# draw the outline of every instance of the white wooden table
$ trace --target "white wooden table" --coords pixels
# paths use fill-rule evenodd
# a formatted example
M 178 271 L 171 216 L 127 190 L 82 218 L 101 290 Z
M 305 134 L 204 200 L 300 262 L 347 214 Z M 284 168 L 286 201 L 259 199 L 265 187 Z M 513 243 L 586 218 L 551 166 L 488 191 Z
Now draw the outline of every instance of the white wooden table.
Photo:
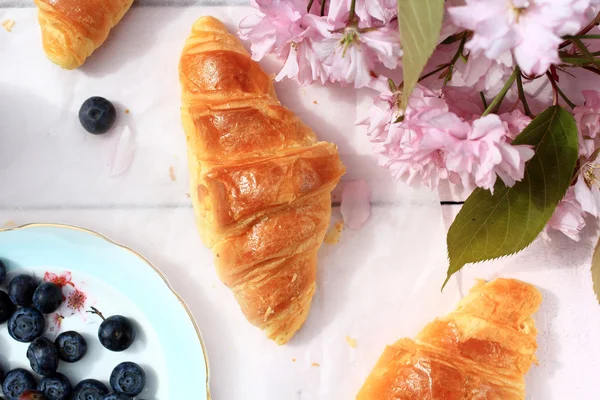
M 179 85 L 176 71 L 179 55 L 194 19 L 208 13 L 222 18 L 233 29 L 250 8 L 225 6 L 246 1 L 139 0 L 106 42 L 79 71 L 62 71 L 44 58 L 32 1 L 0 0 L 0 22 L 12 18 L 16 24 L 11 34 L 0 28 L 0 225 L 51 222 L 77 225 L 98 231 L 140 252 L 161 268 L 192 309 L 202 331 L 210 358 L 213 399 L 222 400 L 333 400 L 352 399 L 386 344 L 417 333 L 426 322 L 452 309 L 462 290 L 468 290 L 474 278 L 515 277 L 537 285 L 544 295 L 543 305 L 536 317 L 539 329 L 539 367 L 533 367 L 527 378 L 529 400 L 597 399 L 600 395 L 600 309 L 593 296 L 588 268 L 596 229 L 592 226 L 578 245 L 557 234 L 550 243 L 540 241 L 518 256 L 470 268 L 441 295 L 439 289 L 446 272 L 445 232 L 451 216 L 459 206 L 440 206 L 440 196 L 425 189 L 413 189 L 392 180 L 377 164 L 364 131 L 354 126 L 354 120 L 364 112 L 373 93 L 336 88 L 300 88 L 289 80 L 276 85 L 283 104 L 298 113 L 325 140 L 336 142 L 348 171 L 345 180 L 365 178 L 372 187 L 372 217 L 361 231 L 344 230 L 340 244 L 321 248 L 318 289 L 307 324 L 290 344 L 278 348 L 244 320 L 230 292 L 219 281 L 212 266 L 212 254 L 202 246 L 194 225 L 188 187 L 184 137 L 179 119 Z M 84 134 L 75 115 L 84 99 L 99 94 L 117 102 L 120 125 L 128 124 L 135 133 L 136 151 L 131 167 L 123 174 L 112 178 L 107 171 L 104 155 L 112 137 Z M 275 70 L 276 60 L 266 60 L 262 64 L 269 72 Z M 345 335 L 357 340 L 356 350 L 346 344 Z M 334 209 L 334 220 L 339 219 L 339 211 Z

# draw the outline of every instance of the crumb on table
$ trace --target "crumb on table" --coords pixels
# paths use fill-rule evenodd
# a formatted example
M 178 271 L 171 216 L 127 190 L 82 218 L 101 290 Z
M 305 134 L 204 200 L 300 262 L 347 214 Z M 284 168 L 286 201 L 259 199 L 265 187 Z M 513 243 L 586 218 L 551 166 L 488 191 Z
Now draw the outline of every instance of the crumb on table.
M 11 32 L 15 24 L 15 21 L 10 19 L 6 19 L 2 24 L 2 25 L 7 32 Z
M 340 239 L 342 230 L 344 225 L 342 220 L 338 220 L 336 224 L 329 229 L 326 234 L 324 240 L 325 243 L 330 245 L 338 243 Z
M 171 166 L 169 168 L 169 174 L 171 181 L 176 181 L 176 177 L 174 168 L 175 167 Z
M 128 114 L 130 113 L 130 111 L 127 107 L 127 109 L 125 109 L 125 113 Z
M 185 195 L 186 198 L 190 198 L 190 193 L 186 192 Z
M 356 340 L 348 336 L 344 337 L 351 348 L 356 348 Z
M 320 364 L 315 362 L 313 362 L 312 365 L 314 367 L 320 367 Z
M 4 223 L 4 227 L 15 227 L 16 225 L 16 223 L 12 220 L 10 220 Z
M 292 358 L 292 362 L 296 362 L 296 358 Z
M 314 99 L 313 104 L 318 104 L 316 100 L 315 101 Z

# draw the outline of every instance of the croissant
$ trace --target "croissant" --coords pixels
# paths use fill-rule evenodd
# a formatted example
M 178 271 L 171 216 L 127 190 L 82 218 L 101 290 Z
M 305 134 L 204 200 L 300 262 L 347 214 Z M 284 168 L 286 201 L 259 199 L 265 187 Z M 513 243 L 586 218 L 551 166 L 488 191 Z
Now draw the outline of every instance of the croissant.
M 129 9 L 134 0 L 34 0 L 39 9 L 38 18 L 42 32 L 43 47 L 49 59 L 63 68 L 71 70 L 83 65 L 85 61 L 107 38 L 111 29 L 117 24 Z
M 480 280 L 459 304 L 456 310 L 444 317 L 433 321 L 420 332 L 415 341 L 405 338 L 387 347 L 357 396 L 357 400 L 510 400 L 525 399 L 525 388 L 524 377 L 535 358 L 537 330 L 531 316 L 538 309 L 542 299 L 541 295 L 532 285 L 513 279 L 497 279 L 488 283 Z
M 271 79 L 249 55 L 237 38 L 230 34 L 220 21 L 211 17 L 202 17 L 195 24 L 182 53 L 179 70 L 182 89 L 182 120 L 187 139 L 192 199 L 202 240 L 214 253 L 217 272 L 220 278 L 233 292 L 246 318 L 279 344 L 287 343 L 306 320 L 315 289 L 317 254 L 329 224 L 331 209 L 331 192 L 345 172 L 335 145 L 325 142 L 318 142 L 312 130 L 301 122 L 295 114 L 281 105 L 277 99 Z

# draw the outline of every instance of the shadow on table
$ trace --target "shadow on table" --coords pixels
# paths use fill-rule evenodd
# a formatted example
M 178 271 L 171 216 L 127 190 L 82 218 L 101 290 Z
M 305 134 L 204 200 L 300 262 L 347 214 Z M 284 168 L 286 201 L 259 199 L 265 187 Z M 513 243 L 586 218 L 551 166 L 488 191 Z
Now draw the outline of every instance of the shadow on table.
M 533 365 L 526 376 L 526 392 L 536 396 L 527 395 L 527 400 L 543 399 L 548 400 L 553 399 L 551 389 L 548 382 L 556 377 L 556 372 L 561 366 L 559 361 L 560 345 L 555 333 L 556 329 L 555 322 L 559 305 L 558 297 L 550 291 L 538 288 L 542 294 L 543 300 L 540 309 L 534 316 L 538 333 L 537 340 L 538 348 L 536 355 L 539 365 Z

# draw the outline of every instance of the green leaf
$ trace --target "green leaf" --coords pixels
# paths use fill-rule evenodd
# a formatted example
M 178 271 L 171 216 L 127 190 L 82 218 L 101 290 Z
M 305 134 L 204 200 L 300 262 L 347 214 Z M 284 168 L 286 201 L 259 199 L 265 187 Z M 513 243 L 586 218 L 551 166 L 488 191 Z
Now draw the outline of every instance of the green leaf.
M 534 145 L 535 155 L 526 165 L 524 179 L 509 188 L 499 178 L 496 183 L 493 196 L 489 191 L 478 188 L 469 196 L 450 228 L 447 237 L 447 241 L 450 263 L 444 287 L 452 275 L 458 271 L 466 264 L 479 262 L 513 254 L 524 249 L 538 236 L 552 215 L 558 203 L 564 196 L 570 184 L 578 155 L 578 137 L 576 124 L 572 115 L 560 106 L 552 106 L 537 116 L 512 143 Z
M 600 304 L 600 239 L 596 246 L 592 260 L 591 271 L 592 274 L 593 288 L 597 298 Z
M 406 107 L 408 98 L 416 85 L 423 70 L 428 60 L 437 46 L 444 14 L 444 0 L 398 0 L 398 16 L 403 48 L 403 74 L 404 80 L 402 105 Z

